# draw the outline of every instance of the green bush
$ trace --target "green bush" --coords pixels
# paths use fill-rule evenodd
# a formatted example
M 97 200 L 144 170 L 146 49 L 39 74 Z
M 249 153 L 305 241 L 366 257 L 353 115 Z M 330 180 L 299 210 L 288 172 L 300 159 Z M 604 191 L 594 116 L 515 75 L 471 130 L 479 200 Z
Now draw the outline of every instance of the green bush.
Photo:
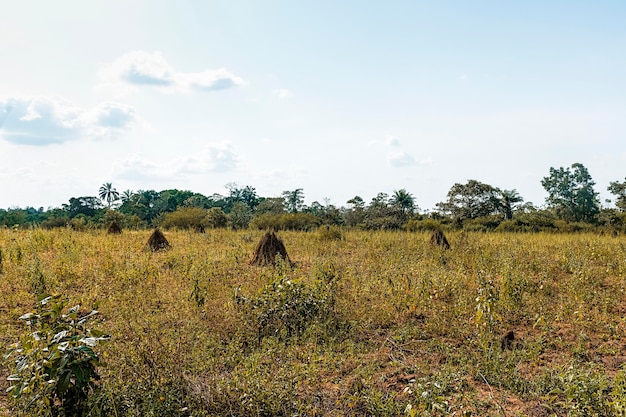
M 69 302 L 58 297 L 45 295 L 38 300 L 35 311 L 19 317 L 29 326 L 29 332 L 22 337 L 21 341 L 10 346 L 5 358 L 15 357 L 14 373 L 8 377 L 11 385 L 7 391 L 12 399 L 17 403 L 19 410 L 27 415 L 50 416 L 80 416 L 87 415 L 89 397 L 96 387 L 95 382 L 100 378 L 95 368 L 99 363 L 98 357 L 92 348 L 100 341 L 108 339 L 102 333 L 88 329 L 86 325 L 98 312 L 94 311 L 80 316 L 78 305 L 71 308 L 67 314 L 61 313 Z
M 257 296 L 246 297 L 238 291 L 235 295 L 235 300 L 244 322 L 256 330 L 259 339 L 268 336 L 275 336 L 282 339 L 300 335 L 314 322 L 323 323 L 333 315 L 335 302 L 334 291 L 336 286 L 337 274 L 327 273 L 318 277 L 313 285 L 308 285 L 298 280 L 293 280 L 281 275 L 275 280 L 266 285 Z
M 319 239 L 323 241 L 342 240 L 343 238 L 343 234 L 341 230 L 338 226 L 321 226 L 318 231 L 318 235 Z
M 405 229 L 412 232 L 425 231 L 442 230 L 442 224 L 440 221 L 432 219 L 425 219 L 421 220 L 414 219 L 407 221 Z
M 207 211 L 204 209 L 196 207 L 182 207 L 171 213 L 166 213 L 160 221 L 160 226 L 167 229 L 171 228 L 186 229 L 196 228 L 200 226 L 204 227 L 208 226 Z
M 228 224 L 228 217 L 222 209 L 218 207 L 213 207 L 208 210 L 207 215 L 207 222 L 209 227 L 216 228 L 225 228 Z
M 270 229 L 277 230 L 289 230 L 306 231 L 313 230 L 321 225 L 320 219 L 310 213 L 285 213 L 281 214 L 266 213 L 253 217 L 251 226 L 260 230 L 266 230 Z

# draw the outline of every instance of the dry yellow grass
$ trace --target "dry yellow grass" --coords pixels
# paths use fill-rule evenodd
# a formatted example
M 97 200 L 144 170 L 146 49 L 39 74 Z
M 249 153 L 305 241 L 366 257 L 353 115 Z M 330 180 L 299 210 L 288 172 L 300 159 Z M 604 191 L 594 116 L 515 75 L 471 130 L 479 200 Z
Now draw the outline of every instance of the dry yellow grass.
M 32 308 L 36 289 L 65 295 L 72 303 L 101 311 L 99 328 L 110 333 L 113 339 L 99 348 L 106 366 L 100 369 L 103 389 L 111 395 L 108 405 L 121 415 L 157 414 L 188 407 L 197 415 L 219 415 L 225 408 L 242 415 L 393 415 L 404 412 L 408 404 L 437 416 L 436 407 L 479 415 L 541 415 L 541 403 L 550 403 L 560 416 L 574 406 L 566 394 L 549 391 L 564 386 L 559 378 L 572 375 L 570 367 L 591 379 L 605 378 L 609 385 L 625 361 L 626 344 L 626 251 L 624 238 L 583 235 L 446 234 L 453 249 L 445 251 L 430 245 L 427 233 L 345 231 L 341 240 L 320 240 L 315 233 L 280 232 L 294 267 L 282 270 L 248 265 L 262 232 L 250 231 L 209 230 L 206 234 L 180 231 L 164 232 L 172 248 L 160 253 L 143 250 L 151 231 L 125 231 L 119 236 L 100 231 L 86 232 L 0 229 L 3 263 L 0 278 L 0 343 L 7 346 L 25 330 L 16 318 Z M 258 297 L 267 284 L 282 277 L 312 288 L 324 274 L 336 276 L 332 323 L 313 323 L 300 336 L 288 339 L 265 337 L 261 340 L 236 303 L 235 290 L 249 298 Z M 500 339 L 507 331 L 516 332 L 514 349 L 500 351 Z M 8 375 L 7 363 L 0 375 Z

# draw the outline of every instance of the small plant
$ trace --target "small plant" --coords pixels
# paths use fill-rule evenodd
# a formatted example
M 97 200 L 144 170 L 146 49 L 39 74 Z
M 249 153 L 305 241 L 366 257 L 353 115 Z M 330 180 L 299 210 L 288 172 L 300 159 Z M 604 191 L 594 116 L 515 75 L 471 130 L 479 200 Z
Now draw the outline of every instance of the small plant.
M 266 285 L 257 297 L 245 297 L 237 290 L 235 296 L 235 300 L 245 320 L 258 330 L 259 339 L 265 336 L 277 336 L 282 339 L 302 334 L 307 327 L 314 322 L 323 322 L 332 315 L 334 308 L 334 289 L 336 277 L 326 275 L 317 279 L 313 285 L 308 285 L 300 281 L 290 279 L 281 273 L 278 278 Z
M 327 225 L 320 227 L 318 232 L 318 236 L 321 241 L 326 241 L 341 240 L 344 238 L 341 229 L 337 226 L 330 226 Z
M 486 330 L 489 334 L 493 333 L 496 323 L 501 320 L 500 316 L 496 310 L 496 306 L 499 299 L 499 292 L 493 281 L 482 276 L 479 276 L 479 282 L 478 295 L 475 300 L 476 304 L 476 312 L 475 319 L 477 326 Z
M 609 408 L 609 382 L 606 376 L 597 372 L 581 370 L 570 368 L 563 375 L 558 378 L 559 388 L 553 390 L 551 394 L 555 394 L 562 399 L 556 403 L 568 411 L 568 416 L 576 417 L 581 416 L 600 416 L 611 415 Z
M 611 392 L 611 396 L 612 400 L 610 404 L 614 412 L 614 415 L 620 417 L 626 417 L 626 368 L 622 368 L 616 375 L 613 381 L 613 387 Z
M 39 258 L 36 258 L 33 266 L 29 271 L 31 292 L 37 297 L 46 292 L 47 288 L 47 283 L 40 264 Z
M 71 308 L 67 314 L 62 313 L 68 302 L 59 296 L 44 295 L 39 298 L 34 312 L 28 313 L 18 318 L 26 323 L 30 331 L 22 337 L 21 341 L 10 346 L 4 359 L 15 357 L 14 373 L 7 378 L 11 385 L 7 391 L 16 402 L 21 410 L 28 415 L 49 416 L 81 416 L 86 414 L 89 395 L 96 387 L 95 382 L 100 378 L 95 368 L 99 364 L 98 357 L 92 348 L 99 342 L 109 338 L 94 330 L 87 329 L 86 323 L 99 313 L 95 310 L 80 316 L 78 305 Z

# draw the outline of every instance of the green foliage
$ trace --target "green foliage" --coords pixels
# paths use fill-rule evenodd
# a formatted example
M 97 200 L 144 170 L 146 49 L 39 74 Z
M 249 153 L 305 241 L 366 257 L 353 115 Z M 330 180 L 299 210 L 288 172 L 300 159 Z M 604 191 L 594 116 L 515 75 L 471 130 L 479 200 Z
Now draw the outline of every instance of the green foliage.
M 299 212 L 302 208 L 304 203 L 304 194 L 303 189 L 299 188 L 292 191 L 284 191 L 282 194 L 286 210 L 291 213 L 295 213 Z
M 610 391 L 609 382 L 605 376 L 593 371 L 575 369 L 571 366 L 563 375 L 560 375 L 558 379 L 559 386 L 550 393 L 558 397 L 557 403 L 567 410 L 569 416 L 575 417 L 600 416 L 612 415 L 610 401 L 608 395 Z
M 99 378 L 96 368 L 100 361 L 93 349 L 99 341 L 109 339 L 101 333 L 87 328 L 87 322 L 96 315 L 97 311 L 81 314 L 78 305 L 71 308 L 67 314 L 62 313 L 68 302 L 59 296 L 45 296 L 39 297 L 35 310 L 20 317 L 28 326 L 29 332 L 23 335 L 21 341 L 10 346 L 5 358 L 15 358 L 14 371 L 8 378 L 11 384 L 8 390 L 9 395 L 18 405 L 20 410 L 28 415 L 49 416 L 80 416 L 87 415 L 89 408 L 89 397 L 96 387 L 96 382 Z
M 315 216 L 313 214 L 300 212 L 302 213 L 284 213 L 280 214 L 266 213 L 255 216 L 252 220 L 250 224 L 253 227 L 260 230 L 294 230 L 305 231 L 312 230 L 318 227 L 321 221 Z
M 319 239 L 323 241 L 342 240 L 343 238 L 343 234 L 340 228 L 336 226 L 323 226 L 318 229 L 318 235 Z
M 613 387 L 611 391 L 611 398 L 610 405 L 613 411 L 615 416 L 620 417 L 626 417 L 626 367 L 622 367 L 615 377 L 613 383 Z
M 231 228 L 236 230 L 249 228 L 248 227 L 252 218 L 252 211 L 249 206 L 248 206 L 242 202 L 236 202 L 233 206 L 228 216 L 228 223 Z
M 308 285 L 299 280 L 293 280 L 278 271 L 278 277 L 265 286 L 257 296 L 246 297 L 238 290 L 235 295 L 235 300 L 244 321 L 256 330 L 259 339 L 269 336 L 274 336 L 280 339 L 287 339 L 293 336 L 301 335 L 311 323 L 318 322 L 323 323 L 333 316 L 335 301 L 334 291 L 338 276 L 331 268 L 316 279 L 313 285 Z
M 99 196 L 102 200 L 107 202 L 107 207 L 110 209 L 113 202 L 119 200 L 119 193 L 112 185 L 112 183 L 105 183 L 100 187 L 99 192 Z
M 159 223 L 160 226 L 167 229 L 171 228 L 188 229 L 198 228 L 200 226 L 204 227 L 208 226 L 207 210 L 196 207 L 179 207 L 176 211 L 165 214 Z
M 595 184 L 586 167 L 578 162 L 571 165 L 571 169 L 562 167 L 558 169 L 551 167 L 549 176 L 542 179 L 541 183 L 544 188 L 549 194 L 546 201 L 550 207 L 554 209 L 559 217 L 566 221 L 577 221 L 594 222 L 600 210 L 600 206 L 597 192 L 593 188 Z
M 207 212 L 206 218 L 208 226 L 212 228 L 225 228 L 228 224 L 228 217 L 222 209 L 218 207 L 211 207 Z
M 448 198 L 446 202 L 442 202 L 437 204 L 438 209 L 443 213 L 449 213 L 454 219 L 462 222 L 467 219 L 474 219 L 500 213 L 502 208 L 501 193 L 499 189 L 487 184 L 474 180 L 470 180 L 465 184 L 456 183 L 452 186 L 447 195 Z
M 410 380 L 404 392 L 410 395 L 410 401 L 405 408 L 404 412 L 406 416 L 412 417 L 423 416 L 444 416 L 455 415 L 454 409 L 449 399 L 451 395 L 457 395 L 467 389 L 467 384 L 459 374 L 455 373 L 448 373 L 444 372 L 439 377 L 431 379 L 425 377 Z
M 615 203 L 616 207 L 623 212 L 626 212 L 626 179 L 622 182 L 617 181 L 611 182 L 607 188 L 609 192 L 617 197 Z

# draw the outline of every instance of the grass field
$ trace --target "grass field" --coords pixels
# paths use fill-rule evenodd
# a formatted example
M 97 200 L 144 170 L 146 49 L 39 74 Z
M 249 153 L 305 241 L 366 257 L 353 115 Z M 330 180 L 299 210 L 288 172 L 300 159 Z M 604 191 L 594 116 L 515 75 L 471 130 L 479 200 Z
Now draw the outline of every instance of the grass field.
M 110 340 L 95 347 L 101 358 L 99 390 L 92 397 L 104 415 L 119 416 L 350 416 L 584 416 L 625 415 L 626 405 L 626 238 L 580 234 L 493 234 L 449 232 L 450 249 L 446 251 L 430 245 L 427 233 L 342 231 L 342 239 L 332 239 L 320 232 L 279 232 L 294 266 L 260 267 L 248 265 L 262 231 L 211 230 L 204 234 L 181 231 L 165 231 L 172 248 L 159 253 L 143 250 L 151 231 L 125 231 L 120 235 L 108 235 L 102 231 L 86 232 L 0 229 L 0 342 L 7 347 L 29 331 L 18 318 L 33 308 L 37 292 L 61 294 L 85 310 L 96 309 L 101 313 L 93 325 L 112 336 Z M 1 368 L 0 414 L 16 415 L 18 410 L 9 410 L 5 391 L 12 364 L 8 359 Z M 515 340 L 502 339 L 511 330 Z

